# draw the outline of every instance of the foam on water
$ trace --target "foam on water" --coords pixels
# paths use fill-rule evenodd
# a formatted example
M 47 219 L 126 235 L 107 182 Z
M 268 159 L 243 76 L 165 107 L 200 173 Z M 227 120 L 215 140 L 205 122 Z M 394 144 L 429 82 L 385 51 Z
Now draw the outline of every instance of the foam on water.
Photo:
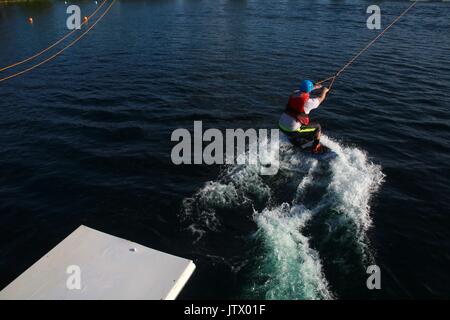
M 328 189 L 328 200 L 333 206 L 338 211 L 354 222 L 357 227 L 358 235 L 361 239 L 372 223 L 369 204 L 371 197 L 378 189 L 384 180 L 384 176 L 379 165 L 376 165 L 368 161 L 366 153 L 357 148 L 347 147 L 342 146 L 334 140 L 324 136 L 322 141 L 339 156 L 331 162 L 332 179 Z
M 355 264 L 362 265 L 368 254 L 366 234 L 372 223 L 369 204 L 371 197 L 383 181 L 383 174 L 380 167 L 370 162 L 364 152 L 354 147 L 346 147 L 325 136 L 322 141 L 338 155 L 332 161 L 320 161 L 301 153 L 282 140 L 280 148 L 280 170 L 276 176 L 260 176 L 258 165 L 239 165 L 226 167 L 217 181 L 210 181 L 193 196 L 183 202 L 182 216 L 195 236 L 195 241 L 200 241 L 204 235 L 209 233 L 228 232 L 221 227 L 224 219 L 230 219 L 230 215 L 221 215 L 221 210 L 225 209 L 237 215 L 244 215 L 253 220 L 257 227 L 255 233 L 246 235 L 248 240 L 255 244 L 252 258 L 248 265 L 248 281 L 243 293 L 244 297 L 275 299 L 330 299 L 337 296 L 339 280 L 334 284 L 327 281 L 327 266 L 348 276 L 348 265 Z M 347 251 L 356 252 L 351 257 Z M 355 263 L 355 257 L 359 262 Z
M 328 283 L 324 276 L 318 252 L 310 247 L 308 238 L 303 234 L 303 230 L 314 213 L 301 204 L 293 204 L 283 203 L 274 209 L 264 209 L 261 213 L 255 212 L 254 219 L 258 226 L 256 236 L 263 244 L 263 250 L 257 257 L 258 270 L 254 275 L 254 283 L 248 290 L 248 295 L 252 297 L 271 299 L 332 299 L 332 294 L 328 288 Z M 317 167 L 317 160 L 313 160 L 306 176 L 301 180 L 296 191 L 296 199 L 313 181 L 313 175 Z

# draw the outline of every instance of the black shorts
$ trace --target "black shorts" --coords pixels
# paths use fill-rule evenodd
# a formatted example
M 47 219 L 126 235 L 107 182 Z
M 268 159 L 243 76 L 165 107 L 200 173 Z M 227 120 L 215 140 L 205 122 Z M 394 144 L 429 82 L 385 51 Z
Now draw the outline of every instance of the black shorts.
M 311 122 L 307 125 L 302 125 L 298 130 L 291 132 L 284 131 L 284 130 L 280 128 L 282 132 L 286 134 L 293 144 L 301 146 L 311 142 L 317 142 L 319 137 L 318 135 L 321 131 L 321 127 L 319 123 L 313 122 Z

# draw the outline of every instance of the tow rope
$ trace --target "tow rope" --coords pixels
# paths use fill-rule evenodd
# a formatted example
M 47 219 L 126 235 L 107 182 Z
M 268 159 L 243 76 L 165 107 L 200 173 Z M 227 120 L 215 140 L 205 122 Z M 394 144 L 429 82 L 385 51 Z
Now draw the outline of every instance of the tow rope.
M 350 65 L 354 63 L 356 59 L 360 56 L 367 50 L 378 40 L 394 25 L 405 15 L 420 1 L 416 0 L 405 10 L 398 16 L 380 33 L 370 42 L 362 49 L 351 59 L 340 69 L 333 75 L 323 80 L 317 82 L 317 84 L 321 84 L 330 80 L 331 80 L 329 87 L 330 91 L 335 81 L 340 75 L 343 71 L 347 69 Z

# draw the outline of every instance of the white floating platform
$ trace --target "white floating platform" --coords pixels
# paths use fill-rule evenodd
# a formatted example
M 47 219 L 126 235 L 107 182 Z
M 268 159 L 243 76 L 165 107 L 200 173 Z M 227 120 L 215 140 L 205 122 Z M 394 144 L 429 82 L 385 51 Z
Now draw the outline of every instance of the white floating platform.
M 40 299 L 44 300 L 115 299 L 127 299 L 172 300 L 176 298 L 194 271 L 195 265 L 192 261 L 151 249 L 135 243 L 94 230 L 85 226 L 81 226 L 0 292 L 0 299 Z

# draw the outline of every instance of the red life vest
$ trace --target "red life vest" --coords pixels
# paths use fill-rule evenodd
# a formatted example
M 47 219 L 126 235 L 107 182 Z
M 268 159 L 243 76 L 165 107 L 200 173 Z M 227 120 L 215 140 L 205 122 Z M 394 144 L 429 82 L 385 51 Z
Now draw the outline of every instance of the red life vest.
M 308 116 L 305 112 L 304 107 L 310 96 L 309 93 L 306 93 L 298 91 L 292 94 L 289 98 L 288 104 L 287 104 L 285 112 L 289 115 L 294 118 L 303 125 L 308 125 L 310 121 Z

